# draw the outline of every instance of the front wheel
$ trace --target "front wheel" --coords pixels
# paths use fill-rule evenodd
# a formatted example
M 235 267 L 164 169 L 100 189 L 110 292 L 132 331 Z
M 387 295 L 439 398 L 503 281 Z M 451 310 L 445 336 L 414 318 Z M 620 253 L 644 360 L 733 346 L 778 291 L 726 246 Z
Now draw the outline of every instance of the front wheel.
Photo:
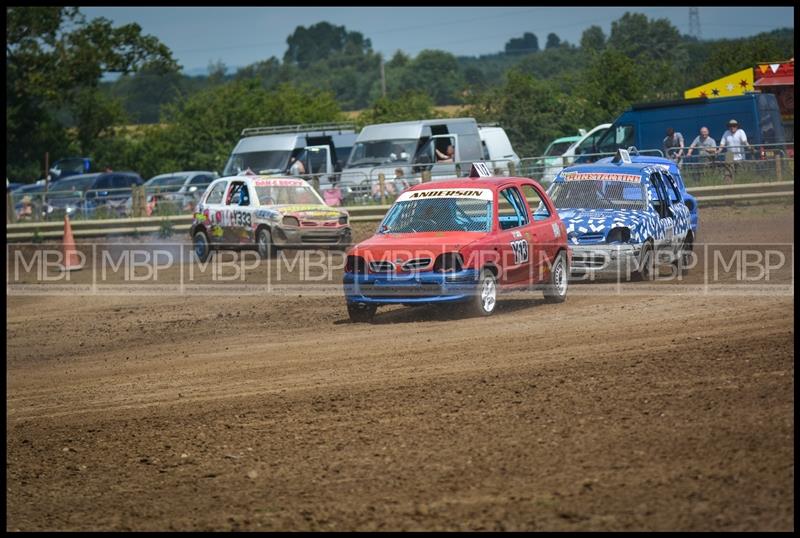
M 639 270 L 632 275 L 632 279 L 638 281 L 650 281 L 654 279 L 655 273 L 655 258 L 652 243 L 646 242 L 642 249 L 640 257 Z
M 257 235 L 257 245 L 259 256 L 263 259 L 268 259 L 274 256 L 276 249 L 272 242 L 270 229 L 265 228 L 261 228 Z
M 489 269 L 483 269 L 481 272 L 478 286 L 475 294 L 469 301 L 467 310 L 469 314 L 484 316 L 490 316 L 494 311 L 496 306 L 497 296 L 497 283 L 494 275 Z
M 348 303 L 347 306 L 348 312 L 350 319 L 353 323 L 368 323 L 372 321 L 375 315 L 377 309 L 377 305 L 368 304 Z
M 569 270 L 566 253 L 561 250 L 558 254 L 552 267 L 549 280 L 544 289 L 544 298 L 547 303 L 560 303 L 565 301 L 567 294 Z

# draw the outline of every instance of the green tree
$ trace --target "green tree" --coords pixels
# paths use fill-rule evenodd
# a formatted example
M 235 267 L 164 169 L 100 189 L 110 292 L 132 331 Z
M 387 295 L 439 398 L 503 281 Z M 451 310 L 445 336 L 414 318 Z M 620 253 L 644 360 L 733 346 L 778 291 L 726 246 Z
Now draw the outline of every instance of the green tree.
M 430 118 L 443 117 L 447 116 L 435 111 L 433 101 L 426 93 L 410 91 L 396 97 L 380 97 L 375 100 L 372 105 L 358 116 L 358 124 L 363 127 L 365 125 Z
M 437 106 L 461 103 L 461 95 L 466 86 L 461 69 L 454 55 L 440 50 L 423 50 L 404 68 L 399 81 L 399 92 L 415 91 L 428 93 Z
M 606 37 L 601 27 L 594 25 L 586 29 L 581 36 L 580 47 L 584 52 L 598 52 L 603 50 L 605 46 Z
M 143 35 L 138 25 L 130 24 L 116 28 L 107 19 L 99 18 L 87 22 L 76 7 L 7 7 L 7 175 L 11 177 L 28 177 L 32 170 L 39 168 L 38 162 L 45 151 L 50 151 L 52 159 L 65 155 L 59 153 L 69 142 L 58 143 L 57 138 L 68 139 L 63 124 L 48 134 L 38 132 L 46 126 L 52 127 L 61 123 L 54 116 L 56 110 L 63 109 L 75 121 L 79 135 L 80 151 L 91 151 L 95 142 L 88 134 L 101 132 L 110 126 L 103 123 L 120 119 L 120 107 L 110 103 L 108 97 L 97 91 L 102 76 L 107 73 L 131 73 L 146 65 L 163 70 L 174 70 L 178 68 L 168 48 L 152 36 Z
M 576 132 L 579 127 L 583 126 L 586 103 L 584 99 L 572 96 L 560 91 L 553 82 L 540 80 L 512 69 L 508 74 L 506 83 L 479 96 L 468 106 L 466 111 L 480 121 L 497 121 L 504 127 L 517 153 L 524 156 L 540 155 L 552 139 L 570 133 Z
M 372 50 L 371 41 L 358 32 L 348 32 L 344 26 L 335 26 L 327 22 L 320 22 L 309 27 L 299 26 L 287 39 L 288 48 L 284 56 L 284 62 L 293 63 L 301 67 L 307 67 L 312 63 L 319 60 L 323 60 L 337 53 L 344 53 L 360 55 L 366 54 Z
M 547 37 L 545 49 L 549 49 L 556 48 L 561 45 L 561 41 L 559 37 L 554 33 L 550 33 Z
M 538 52 L 539 48 L 538 39 L 536 35 L 530 32 L 525 32 L 521 38 L 511 38 L 505 45 L 505 52 L 508 54 L 525 54 Z
M 221 171 L 243 128 L 248 127 L 337 121 L 341 119 L 339 106 L 330 92 L 284 84 L 271 91 L 265 90 L 258 80 L 232 82 L 204 90 L 177 104 L 165 107 L 163 120 L 169 127 L 158 132 L 156 153 L 160 150 L 162 154 L 154 156 L 158 160 L 172 162 L 175 169 L 205 169 Z

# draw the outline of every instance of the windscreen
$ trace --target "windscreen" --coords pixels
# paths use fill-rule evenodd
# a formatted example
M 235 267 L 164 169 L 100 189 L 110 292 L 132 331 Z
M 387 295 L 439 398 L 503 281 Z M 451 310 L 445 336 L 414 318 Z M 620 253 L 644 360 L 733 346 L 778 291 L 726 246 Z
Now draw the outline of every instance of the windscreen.
M 571 141 L 566 141 L 553 144 L 546 153 L 546 156 L 559 156 L 563 155 L 566 150 L 575 142 Z
M 162 191 L 177 191 L 182 187 L 186 180 L 187 176 L 167 176 L 163 177 L 157 177 L 150 180 L 147 184 L 148 189 L 154 189 L 158 188 Z
M 354 146 L 346 167 L 352 167 L 375 166 L 390 163 L 410 163 L 414 155 L 417 143 L 416 139 L 395 139 L 391 140 L 382 140 L 359 142 Z
M 582 180 L 562 181 L 556 181 L 551 186 L 548 193 L 557 209 L 575 208 L 580 209 L 606 209 L 613 210 L 622 209 L 641 210 L 645 208 L 646 195 L 642 184 L 638 182 L 626 181 Z
M 447 191 L 415 191 L 403 193 L 387 214 L 379 229 L 379 233 L 452 232 L 490 232 L 492 224 L 492 206 L 491 191 L 462 189 L 467 195 L 447 196 Z
M 226 165 L 222 175 L 235 175 L 248 169 L 257 174 L 270 174 L 281 173 L 286 169 L 290 155 L 290 151 L 286 150 L 278 151 L 264 151 L 240 153 L 233 154 Z
M 314 189 L 308 186 L 256 186 L 255 189 L 260 205 L 264 206 L 273 205 L 298 204 L 324 204 L 324 202 L 314 190 Z

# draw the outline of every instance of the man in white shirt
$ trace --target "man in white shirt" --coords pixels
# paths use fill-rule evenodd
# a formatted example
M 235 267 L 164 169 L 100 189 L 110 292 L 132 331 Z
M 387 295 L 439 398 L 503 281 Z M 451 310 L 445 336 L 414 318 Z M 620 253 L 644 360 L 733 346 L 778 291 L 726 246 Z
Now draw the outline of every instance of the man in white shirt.
M 745 146 L 749 146 L 745 131 L 739 128 L 738 123 L 735 119 L 731 119 L 728 123 L 728 129 L 722 137 L 720 143 L 720 151 L 727 146 L 728 151 L 732 153 L 734 161 L 740 161 L 745 159 Z

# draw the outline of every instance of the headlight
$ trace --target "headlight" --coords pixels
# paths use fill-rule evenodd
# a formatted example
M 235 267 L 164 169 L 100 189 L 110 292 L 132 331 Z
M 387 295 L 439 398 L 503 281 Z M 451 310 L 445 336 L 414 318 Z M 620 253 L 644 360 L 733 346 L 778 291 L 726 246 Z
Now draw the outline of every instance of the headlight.
M 455 252 L 442 253 L 437 257 L 432 270 L 435 272 L 456 272 L 461 271 L 463 262 L 461 255 Z
M 608 233 L 606 241 L 608 243 L 628 243 L 630 240 L 630 229 L 626 227 L 615 227 Z
M 346 225 L 348 222 L 348 217 L 347 215 L 344 215 L 340 216 L 338 221 L 340 225 Z
M 285 216 L 282 221 L 283 226 L 288 226 L 299 227 L 300 225 L 299 221 L 296 217 L 290 216 Z

